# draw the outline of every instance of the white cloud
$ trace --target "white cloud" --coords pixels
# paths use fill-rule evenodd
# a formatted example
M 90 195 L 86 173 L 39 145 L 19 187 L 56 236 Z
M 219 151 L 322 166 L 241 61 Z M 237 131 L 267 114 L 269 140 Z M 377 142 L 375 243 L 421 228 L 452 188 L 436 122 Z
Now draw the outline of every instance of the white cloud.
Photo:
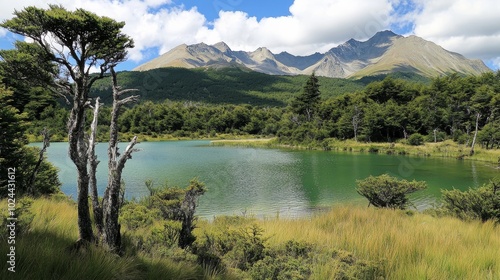
M 291 15 L 271 18 L 262 18 L 259 22 L 255 17 L 251 17 L 242 12 L 221 12 L 211 29 L 206 28 L 197 34 L 199 39 L 208 43 L 213 43 L 224 40 L 233 49 L 252 50 L 262 46 L 266 46 L 275 52 L 286 51 L 296 54 L 309 54 L 319 51 L 324 51 L 351 38 L 366 39 L 378 31 L 385 29 L 389 26 L 389 16 L 392 10 L 391 4 L 386 0 L 374 0 L 369 2 L 361 0 L 295 0 L 294 4 L 289 8 Z
M 458 52 L 470 58 L 491 59 L 500 57 L 500 20 L 497 18 L 500 13 L 500 7 L 497 0 L 477 0 L 473 1 L 465 0 L 414 0 L 421 10 L 414 12 L 413 19 L 415 25 L 414 34 L 432 41 L 451 51 Z
M 364 39 L 389 26 L 389 15 L 392 9 L 389 0 L 373 0 L 368 2 L 363 0 L 296 0 L 290 8 L 290 16 L 263 18 L 259 21 L 245 13 L 237 11 L 233 12 L 221 11 L 218 18 L 212 23 L 207 22 L 205 18 L 196 8 L 187 10 L 182 7 L 174 7 L 171 0 L 60 0 L 56 2 L 70 9 L 82 7 L 93 12 L 126 22 L 124 32 L 134 38 L 136 46 L 130 53 L 130 58 L 135 61 L 141 60 L 149 48 L 158 48 L 162 53 L 182 43 L 192 44 L 200 42 L 213 43 L 224 41 L 235 50 L 253 50 L 258 47 L 265 46 L 276 52 L 285 50 L 297 54 L 310 54 L 316 51 L 324 51 L 350 38 Z M 40 7 L 47 7 L 46 1 L 12 1 L 4 11 L 12 11 L 17 8 L 35 4 Z M 11 17 L 11 12 L 4 12 L 0 15 L 3 20 Z
M 259 47 L 266 46 L 274 52 L 287 51 L 294 54 L 302 55 L 311 54 L 317 51 L 323 52 L 351 38 L 362 40 L 369 38 L 375 33 L 395 25 L 401 26 L 407 24 L 414 27 L 409 33 L 431 40 L 449 50 L 461 53 L 469 57 L 500 61 L 500 22 L 498 18 L 500 7 L 497 0 L 381 0 L 295 0 L 289 9 L 291 15 L 258 19 L 240 11 L 221 11 L 217 19 L 210 23 L 196 8 L 188 9 L 177 5 L 171 0 L 58 0 L 54 1 L 23 0 L 19 1 L 7 1 L 0 11 L 0 20 L 11 18 L 13 11 L 31 5 L 46 8 L 48 3 L 61 4 L 69 9 L 82 8 L 92 11 L 99 15 L 104 15 L 127 23 L 123 31 L 134 39 L 136 47 L 130 51 L 129 58 L 137 62 L 152 58 L 151 51 L 155 49 L 163 53 L 182 43 L 191 44 L 202 42 L 212 44 L 224 40 L 232 49 L 252 51 Z M 0 37 L 5 36 L 5 30 L 0 30 Z

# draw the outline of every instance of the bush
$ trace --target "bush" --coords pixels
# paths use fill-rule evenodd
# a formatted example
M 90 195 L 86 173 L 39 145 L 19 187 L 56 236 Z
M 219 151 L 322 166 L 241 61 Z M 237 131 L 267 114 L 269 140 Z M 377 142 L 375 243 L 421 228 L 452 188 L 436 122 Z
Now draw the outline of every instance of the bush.
M 158 214 L 157 212 L 149 209 L 145 206 L 140 204 L 134 203 L 129 203 L 122 207 L 119 219 L 119 223 L 126 225 L 128 229 L 134 230 L 141 227 L 146 227 L 152 225 Z
M 415 133 L 411 135 L 410 136 L 408 139 L 408 143 L 411 145 L 415 146 L 422 145 L 424 142 L 424 136 L 418 133 Z
M 31 225 L 35 215 L 31 211 L 31 206 L 34 200 L 27 197 L 25 197 L 15 201 L 17 202 L 15 208 L 14 212 L 14 216 L 11 216 L 9 211 L 7 207 L 2 210 L 0 219 L 1 219 L 0 223 L 3 231 L 0 235 L 0 240 L 5 241 L 11 235 L 10 228 L 6 227 L 13 221 L 8 218 L 18 218 L 15 222 L 15 235 L 18 236 L 26 234 L 31 229 Z M 4 201 L 8 202 L 7 200 Z
M 238 230 L 232 230 L 226 229 L 217 233 L 205 234 L 203 240 L 197 240 L 194 247 L 194 251 L 198 258 L 200 264 L 222 270 L 225 268 L 235 268 L 246 271 L 256 262 L 264 258 L 264 242 L 267 240 L 262 237 L 263 232 L 261 228 L 255 225 L 249 228 L 241 228 Z
M 500 179 L 489 183 L 481 187 L 472 189 L 472 188 L 467 191 L 453 190 L 442 190 L 443 198 L 443 202 L 442 209 L 444 213 L 465 220 L 480 220 L 484 222 L 488 220 L 492 220 L 500 224 Z
M 397 209 L 406 209 L 409 203 L 409 201 L 406 195 L 426 188 L 426 183 L 422 181 L 415 181 L 399 180 L 386 174 L 375 177 L 371 176 L 363 180 L 357 180 L 358 187 L 355 189 L 359 194 L 365 197 L 369 200 L 369 205 L 371 204 L 377 207 L 381 207 Z

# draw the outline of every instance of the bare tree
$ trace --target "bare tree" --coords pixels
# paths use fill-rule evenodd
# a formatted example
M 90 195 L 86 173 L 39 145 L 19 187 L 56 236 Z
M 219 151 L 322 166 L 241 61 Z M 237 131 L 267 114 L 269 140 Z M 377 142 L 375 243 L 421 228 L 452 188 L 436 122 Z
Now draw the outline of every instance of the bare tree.
M 122 172 L 126 162 L 131 157 L 131 153 L 138 150 L 133 148 L 137 142 L 137 136 L 135 136 L 126 148 L 123 155 L 120 156 L 118 149 L 118 119 L 121 107 L 127 103 L 136 102 L 140 96 L 134 95 L 121 99 L 120 98 L 123 94 L 138 90 L 134 89 L 127 89 L 121 90 L 117 82 L 117 76 L 112 66 L 110 69 L 112 75 L 113 87 L 113 106 L 111 114 L 110 131 L 110 136 L 108 150 L 108 184 L 104 194 L 102 205 L 104 226 L 103 241 L 111 252 L 119 253 L 121 248 L 121 243 L 120 226 L 118 222 L 120 203 L 120 192 Z
M 103 234 L 103 214 L 101 205 L 99 201 L 97 185 L 97 167 L 100 161 L 97 158 L 95 151 L 96 142 L 96 138 L 98 123 L 98 116 L 100 105 L 99 100 L 101 99 L 97 96 L 95 103 L 94 109 L 93 120 L 91 124 L 91 132 L 89 137 L 88 152 L 89 168 L 90 166 L 89 175 L 89 184 L 91 196 L 92 206 L 94 215 L 94 219 L 96 227 L 98 239 L 101 239 Z
M 357 136 L 359 125 L 359 124 L 361 121 L 362 112 L 363 111 L 359 110 L 358 106 L 355 105 L 354 108 L 354 113 L 352 119 L 353 128 L 355 141 L 357 142 Z
M 474 155 L 475 151 L 474 150 L 477 137 L 478 132 L 479 122 L 481 115 L 481 113 L 479 112 L 477 112 L 476 115 L 475 132 L 473 138 L 472 144 L 471 145 L 471 149 L 469 154 L 470 156 Z

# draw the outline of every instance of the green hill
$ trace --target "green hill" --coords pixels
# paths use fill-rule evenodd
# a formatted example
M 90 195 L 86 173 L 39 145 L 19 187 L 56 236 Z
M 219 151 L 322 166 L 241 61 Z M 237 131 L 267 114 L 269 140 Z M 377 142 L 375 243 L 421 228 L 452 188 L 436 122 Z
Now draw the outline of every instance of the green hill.
M 293 76 L 283 76 L 269 75 L 239 68 L 204 69 L 162 68 L 140 72 L 135 71 L 127 72 L 119 72 L 118 77 L 118 83 L 124 88 L 137 88 L 141 97 L 141 101 L 162 101 L 166 99 L 177 101 L 191 101 L 218 104 L 244 104 L 278 106 L 285 106 L 290 98 L 301 91 L 308 76 L 301 75 Z M 344 79 L 319 77 L 322 93 L 325 98 L 362 90 L 367 82 Z M 96 82 L 93 87 L 92 94 L 100 96 L 106 103 L 110 101 L 111 82 L 109 77 Z

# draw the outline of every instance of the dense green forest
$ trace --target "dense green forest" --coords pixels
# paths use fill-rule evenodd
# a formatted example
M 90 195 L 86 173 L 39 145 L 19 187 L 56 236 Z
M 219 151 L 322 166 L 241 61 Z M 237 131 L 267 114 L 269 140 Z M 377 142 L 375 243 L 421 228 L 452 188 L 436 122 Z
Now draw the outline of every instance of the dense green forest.
M 134 71 L 118 73 L 118 78 L 122 87 L 138 89 L 142 101 L 162 102 L 167 99 L 173 101 L 186 101 L 201 102 L 209 104 L 222 104 L 268 106 L 286 106 L 292 100 L 296 93 L 301 91 L 307 79 L 305 75 L 287 76 L 269 75 L 235 67 L 218 69 L 204 68 L 195 69 L 175 68 L 163 68 L 141 72 Z M 370 82 L 381 80 L 388 75 L 365 77 L 357 80 L 336 78 L 318 77 L 321 84 L 324 99 L 362 90 Z M 99 96 L 105 103 L 110 101 L 111 82 L 109 77 L 96 82 L 92 89 L 92 95 Z M 427 83 L 429 79 L 416 74 L 406 73 L 394 73 L 389 75 L 394 78 Z
M 359 89 L 352 87 L 352 82 L 346 81 L 353 91 L 341 93 L 337 90 L 332 92 L 333 82 L 329 79 L 318 78 L 319 101 L 311 108 L 310 116 L 293 108 L 293 103 L 303 94 L 307 78 L 301 77 L 282 77 L 266 76 L 270 79 L 296 79 L 302 81 L 301 85 L 290 83 L 287 93 L 285 83 L 280 86 L 282 94 L 268 92 L 264 95 L 280 98 L 284 106 L 261 105 L 253 106 L 245 103 L 247 95 L 243 93 L 233 93 L 237 104 L 226 104 L 227 99 L 222 98 L 219 103 L 197 101 L 161 99 L 143 100 L 137 105 L 125 109 L 120 118 L 119 129 L 124 135 L 141 134 L 156 137 L 166 134 L 170 134 L 176 137 L 214 137 L 219 134 L 278 136 L 281 142 L 292 144 L 313 144 L 320 145 L 326 139 L 353 139 L 366 142 L 393 142 L 397 140 L 422 137 L 422 141 L 435 142 L 452 139 L 458 143 L 472 145 L 477 124 L 477 142 L 487 148 L 497 148 L 500 144 L 500 117 L 498 111 L 500 107 L 500 73 L 488 73 L 481 76 L 465 76 L 453 75 L 435 78 L 429 83 L 417 82 L 391 77 L 369 83 L 366 87 Z M 54 104 L 40 109 L 39 118 L 33 118 L 28 132 L 36 136 L 43 127 L 49 127 L 57 140 L 63 140 L 66 134 L 66 122 L 69 112 L 61 105 Z M 100 112 L 99 135 L 104 140 L 109 122 L 110 107 L 104 106 Z M 139 88 L 143 97 L 148 94 Z M 178 83 L 189 84 L 187 80 Z M 104 85 L 103 80 L 97 85 Z M 249 75 L 263 75 L 255 73 Z
M 308 76 L 281 76 L 269 75 L 235 67 L 236 68 L 206 69 L 163 68 L 141 72 L 136 71 L 119 73 L 118 78 L 122 87 L 139 89 L 141 100 L 146 101 L 160 102 L 166 99 L 173 101 L 186 101 L 201 102 L 209 104 L 242 104 L 272 106 L 285 106 L 295 93 L 300 91 Z M 335 96 L 360 90 L 366 85 L 366 81 L 357 81 L 345 79 L 329 78 L 320 78 L 325 92 L 325 96 Z M 93 87 L 92 94 L 101 97 L 104 102 L 108 101 L 111 88 L 111 80 L 107 78 L 97 81 Z

